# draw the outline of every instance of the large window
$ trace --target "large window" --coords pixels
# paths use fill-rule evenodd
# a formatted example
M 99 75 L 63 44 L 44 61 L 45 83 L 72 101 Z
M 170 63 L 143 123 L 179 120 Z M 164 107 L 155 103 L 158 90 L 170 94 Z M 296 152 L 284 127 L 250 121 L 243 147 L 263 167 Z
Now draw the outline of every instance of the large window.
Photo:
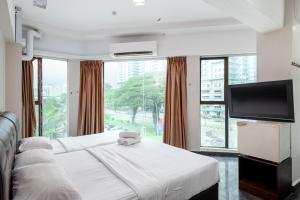
M 213 58 L 201 58 L 201 98 L 200 102 L 201 114 L 201 146 L 206 147 L 233 148 L 237 148 L 237 129 L 236 124 L 237 120 L 229 118 L 227 102 L 227 86 L 231 84 L 235 84 L 255 82 L 256 80 L 256 55 L 248 55 L 246 56 L 237 56 Z
M 33 61 L 34 73 L 34 88 L 35 104 L 36 118 L 37 124 L 36 135 L 46 136 L 52 139 L 67 136 L 67 61 L 48 59 L 37 58 Z
M 165 92 L 166 70 L 166 60 L 145 60 L 141 61 L 125 61 L 105 62 L 104 75 L 104 80 L 105 84 L 104 88 L 105 102 L 105 130 L 122 130 L 137 131 L 141 133 L 145 136 L 157 140 L 162 141 L 164 117 L 164 100 Z

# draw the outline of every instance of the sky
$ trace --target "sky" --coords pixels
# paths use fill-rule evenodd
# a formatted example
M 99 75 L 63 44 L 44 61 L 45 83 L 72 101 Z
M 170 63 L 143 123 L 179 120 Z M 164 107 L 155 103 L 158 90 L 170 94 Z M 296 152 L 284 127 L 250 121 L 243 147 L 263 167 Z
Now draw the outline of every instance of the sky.
M 68 72 L 67 65 L 68 67 L 67 61 L 45 59 L 44 59 L 43 60 L 43 84 L 46 85 L 65 85 L 67 84 L 68 76 Z

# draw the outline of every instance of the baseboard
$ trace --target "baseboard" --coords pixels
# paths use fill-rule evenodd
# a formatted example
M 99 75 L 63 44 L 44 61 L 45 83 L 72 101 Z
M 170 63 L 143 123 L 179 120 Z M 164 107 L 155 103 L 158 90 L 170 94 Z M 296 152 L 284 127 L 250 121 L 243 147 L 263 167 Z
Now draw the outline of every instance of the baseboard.
M 208 156 L 217 156 L 232 157 L 236 157 L 240 154 L 233 152 L 222 152 L 216 151 L 218 152 L 208 151 L 193 151 L 191 152 L 195 153 Z
M 300 191 L 300 179 L 297 180 L 292 183 L 292 188 L 293 192 L 295 192 Z

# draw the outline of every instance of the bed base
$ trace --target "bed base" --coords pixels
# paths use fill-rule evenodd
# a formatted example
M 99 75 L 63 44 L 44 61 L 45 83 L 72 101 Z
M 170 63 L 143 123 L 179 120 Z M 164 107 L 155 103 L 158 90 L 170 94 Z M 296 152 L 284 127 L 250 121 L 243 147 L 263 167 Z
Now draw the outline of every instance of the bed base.
M 192 197 L 190 200 L 218 200 L 218 183 L 216 183 L 216 184 L 207 189 Z

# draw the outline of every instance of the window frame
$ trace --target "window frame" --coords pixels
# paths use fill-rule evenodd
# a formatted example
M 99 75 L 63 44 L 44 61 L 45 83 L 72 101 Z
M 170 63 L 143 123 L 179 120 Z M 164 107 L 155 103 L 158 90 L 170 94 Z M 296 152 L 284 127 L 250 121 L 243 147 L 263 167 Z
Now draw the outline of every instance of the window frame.
M 36 101 L 35 100 L 35 105 L 37 105 L 39 110 L 38 111 L 38 130 L 38 136 L 43 136 L 43 117 L 42 110 L 43 106 L 42 95 L 42 58 L 40 57 L 35 57 L 34 56 L 33 61 L 36 60 L 38 61 L 37 72 L 38 78 L 37 89 L 38 93 L 37 97 L 38 97 Z
M 228 103 L 228 95 L 227 90 L 229 81 L 228 83 L 229 68 L 228 70 L 229 62 L 229 57 L 227 56 L 222 56 L 220 57 L 200 57 L 200 108 L 201 110 L 201 105 L 224 105 L 225 113 L 225 145 L 224 147 L 208 146 L 202 146 L 201 141 L 200 143 L 200 147 L 209 148 L 221 148 L 228 149 L 229 145 L 229 122 Z M 201 78 L 202 72 L 202 61 L 204 60 L 224 60 L 224 97 L 223 101 L 218 101 L 212 100 L 206 101 L 208 100 L 202 100 L 201 93 L 202 95 L 201 88 L 202 82 Z M 201 132 L 201 123 L 200 125 L 200 134 Z
M 37 100 L 34 101 L 34 103 L 35 107 L 37 105 L 39 110 L 38 111 L 38 136 L 43 136 L 43 59 L 49 59 L 61 61 L 66 61 L 67 63 L 67 107 L 67 122 L 69 125 L 69 99 L 68 95 L 69 91 L 69 65 L 68 60 L 64 59 L 55 58 L 51 57 L 33 57 L 32 62 L 35 60 L 37 60 L 38 61 L 37 66 L 37 90 Z M 69 129 L 67 125 L 67 135 L 69 135 L 68 129 Z

